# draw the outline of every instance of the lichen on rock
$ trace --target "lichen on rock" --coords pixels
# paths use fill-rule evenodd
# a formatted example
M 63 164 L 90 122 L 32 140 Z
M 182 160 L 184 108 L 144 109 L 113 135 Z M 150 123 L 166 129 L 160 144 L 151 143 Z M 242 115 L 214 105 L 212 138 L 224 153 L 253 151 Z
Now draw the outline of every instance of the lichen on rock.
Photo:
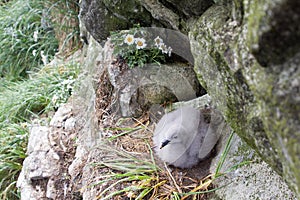
M 238 135 L 243 139 L 276 171 L 280 174 L 299 195 L 300 176 L 299 171 L 300 162 L 299 157 L 300 151 L 298 147 L 300 142 L 299 123 L 299 66 L 299 53 L 290 52 L 298 52 L 299 42 L 296 38 L 298 25 L 291 20 L 291 30 L 297 31 L 292 33 L 289 29 L 283 30 L 282 17 L 296 19 L 300 12 L 295 12 L 295 8 L 289 7 L 298 3 L 294 1 L 279 1 L 274 2 L 268 1 L 244 1 L 241 5 L 235 2 L 223 2 L 212 7 L 195 22 L 190 24 L 190 35 L 192 51 L 195 59 L 195 71 L 210 95 Z M 286 43 L 277 44 L 275 36 L 278 30 Z M 285 53 L 285 48 L 294 49 Z M 292 46 L 288 45 L 291 41 L 296 42 Z

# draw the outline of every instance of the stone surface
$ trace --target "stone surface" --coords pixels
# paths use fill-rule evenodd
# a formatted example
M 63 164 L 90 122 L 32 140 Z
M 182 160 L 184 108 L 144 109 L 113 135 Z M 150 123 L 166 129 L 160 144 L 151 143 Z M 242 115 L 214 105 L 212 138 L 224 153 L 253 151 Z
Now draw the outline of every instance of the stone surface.
M 198 82 L 191 66 L 180 63 L 176 63 L 167 65 L 161 64 L 160 66 L 156 65 L 148 65 L 142 68 L 136 68 L 122 72 L 118 71 L 120 70 L 113 65 L 109 65 L 108 71 L 111 82 L 114 87 L 114 91 L 118 93 L 119 98 L 117 107 L 121 112 L 121 116 L 127 117 L 130 116 L 138 116 L 142 114 L 142 112 L 148 110 L 153 104 L 162 104 L 167 101 L 187 101 L 195 98 L 204 92 Z
M 183 13 L 182 14 L 182 16 L 189 17 L 193 16 L 194 15 L 199 16 L 204 13 L 204 11 L 208 9 L 209 7 L 213 5 L 213 1 L 211 0 L 190 0 L 186 1 L 176 0 L 165 0 L 163 1 L 162 1 L 165 5 L 171 7 L 175 7 L 177 12 Z
M 166 7 L 161 3 L 159 1 L 151 0 L 142 0 L 141 3 L 151 14 L 153 18 L 160 21 L 160 22 L 168 27 L 170 27 L 175 30 L 179 30 L 180 23 L 180 19 L 179 15 L 178 15 L 170 9 Z
M 214 106 L 222 112 L 229 125 L 240 137 L 234 136 L 230 152 L 221 171 L 221 173 L 248 160 L 250 164 L 234 168 L 224 176 L 216 180 L 214 184 L 219 187 L 226 186 L 216 191 L 217 199 L 296 199 L 284 181 L 300 196 L 300 157 L 300 127 L 299 122 L 300 80 L 299 25 L 299 2 L 295 0 L 258 1 L 252 0 L 237 1 L 219 0 L 202 15 L 198 17 L 198 7 L 191 7 L 190 0 L 186 4 L 173 0 L 166 0 L 145 8 L 134 1 L 110 1 L 82 0 L 80 17 L 87 30 L 99 42 L 103 42 L 111 30 L 126 29 L 136 22 L 142 22 L 141 26 L 155 23 L 183 31 L 190 30 L 189 34 L 197 78 L 209 94 L 201 100 L 195 99 L 187 104 L 201 104 L 212 101 Z M 26 159 L 18 183 L 21 190 L 22 199 L 41 199 L 47 197 L 57 199 L 68 199 L 63 197 L 65 186 L 69 195 L 71 191 L 80 191 L 83 199 L 91 199 L 95 197 L 96 189 L 87 187 L 91 181 L 97 179 L 90 165 L 86 161 L 101 155 L 94 147 L 102 139 L 95 114 L 95 92 L 99 75 L 111 62 L 111 58 L 107 51 L 112 48 L 106 45 L 103 49 L 92 37 L 85 55 L 84 71 L 81 76 L 81 87 L 70 101 L 72 108 L 66 107 L 63 113 L 59 109 L 56 120 L 51 121 L 52 128 L 41 127 L 36 129 L 39 138 L 29 142 L 28 152 L 30 155 Z M 69 145 L 76 137 L 77 149 L 74 158 L 66 157 Z M 217 147 L 217 152 L 223 152 L 230 130 L 228 126 L 220 143 Z M 221 154 L 217 154 L 211 165 L 211 172 L 215 172 Z M 52 170 L 58 162 L 65 165 L 62 171 Z M 157 90 L 154 83 L 153 89 L 143 88 L 157 93 L 169 91 L 164 89 Z M 72 127 L 74 123 L 78 130 L 78 135 L 74 136 Z M 61 182 L 55 182 L 51 177 L 55 177 Z M 61 183 L 58 188 L 54 187 L 56 183 Z M 154 19 L 163 19 L 161 23 Z M 125 102 L 131 97 L 129 93 Z M 154 8 L 160 8 L 160 10 L 150 10 Z M 153 79 L 147 77 L 146 82 Z M 186 100 L 184 95 L 181 100 Z M 163 9 L 168 16 L 164 15 Z M 129 107 L 125 113 L 130 111 Z M 262 161 L 257 156 L 261 157 Z
M 27 151 L 28 157 L 24 161 L 22 170 L 17 183 L 17 187 L 19 187 L 21 192 L 21 199 L 38 199 L 46 197 L 46 189 L 49 179 L 57 173 L 57 168 L 59 168 L 58 164 L 59 157 L 57 153 L 52 150 L 48 137 L 50 132 L 50 128 L 41 126 L 36 127 L 32 127 L 30 133 L 28 146 Z
M 295 195 L 288 187 L 288 186 L 281 177 L 268 166 L 265 162 L 261 160 L 255 152 L 235 134 L 234 135 L 231 142 L 231 147 L 227 155 L 220 172 L 225 174 L 214 181 L 215 187 L 220 189 L 215 191 L 215 195 L 211 199 L 217 200 L 218 199 L 234 200 L 239 199 L 247 199 L 251 200 L 262 199 L 264 200 L 281 199 L 297 200 Z M 229 132 L 226 133 L 217 148 L 220 152 L 212 161 L 210 172 L 215 172 L 222 153 L 223 152 L 228 140 Z M 250 162 L 245 165 L 246 162 Z M 234 167 L 239 165 L 239 167 Z
M 152 23 L 154 23 L 150 13 L 145 9 L 135 0 L 123 1 L 119 0 L 115 1 L 101 0 L 82 0 L 80 7 L 80 17 L 82 22 L 84 22 L 86 28 L 93 37 L 99 42 L 106 39 L 109 35 L 111 31 L 118 30 L 127 29 L 133 26 L 133 24 L 137 24 L 139 23 L 143 26 L 151 26 Z
M 85 42 L 87 31 L 99 42 L 102 42 L 107 39 L 111 31 L 128 29 L 139 23 L 143 27 L 149 27 L 153 26 L 170 28 L 176 30 L 182 30 L 186 31 L 186 27 L 184 19 L 191 16 L 200 15 L 209 7 L 213 4 L 213 0 L 190 0 L 186 1 L 170 0 L 159 1 L 151 0 L 130 0 L 126 1 L 118 0 L 113 1 L 105 0 L 82 0 L 80 4 L 80 25 L 82 28 L 81 37 Z
M 71 142 L 74 138 L 72 136 L 75 128 L 68 127 L 68 132 L 65 132 L 65 122 L 69 120 L 72 113 L 72 107 L 69 103 L 59 108 L 53 117 L 50 126 L 33 125 L 30 131 L 29 140 L 27 150 L 28 155 L 24 161 L 22 170 L 16 186 L 20 188 L 21 195 L 21 199 L 25 200 L 32 199 L 30 200 L 49 199 L 70 199 L 70 192 L 72 185 L 67 178 L 66 167 L 70 161 L 69 159 L 72 157 L 72 146 Z
M 210 96 L 236 133 L 254 149 L 262 158 L 269 165 L 288 182 L 289 186 L 300 195 L 300 175 L 299 171 L 300 163 L 300 150 L 299 146 L 300 138 L 300 125 L 299 120 L 300 106 L 299 85 L 300 74 L 299 61 L 300 57 L 298 36 L 298 26 L 293 20 L 298 18 L 300 12 L 298 6 L 291 8 L 292 5 L 297 5 L 299 1 L 288 0 L 266 1 L 252 1 L 225 1 L 208 9 L 199 19 L 190 21 L 190 37 L 192 50 L 195 60 L 195 70 L 201 85 L 205 86 Z M 287 41 L 284 46 L 280 41 L 278 45 L 275 36 L 279 30 L 283 41 Z M 286 29 L 281 29 L 289 25 L 280 23 L 289 18 L 293 18 L 288 22 L 292 24 Z M 294 45 L 287 45 L 293 40 Z M 287 19 L 279 19 L 283 16 Z
M 279 65 L 283 64 L 290 59 L 294 57 L 294 55 L 300 51 L 300 27 L 298 23 L 300 19 L 300 2 L 296 0 L 290 0 L 280 1 L 261 1 L 249 4 L 249 11 L 256 11 L 254 12 L 249 12 L 249 16 L 248 27 L 258 31 L 249 31 L 247 35 L 247 43 L 251 52 L 255 57 L 257 61 L 262 67 L 273 68 L 272 66 L 276 66 L 275 68 L 279 67 Z

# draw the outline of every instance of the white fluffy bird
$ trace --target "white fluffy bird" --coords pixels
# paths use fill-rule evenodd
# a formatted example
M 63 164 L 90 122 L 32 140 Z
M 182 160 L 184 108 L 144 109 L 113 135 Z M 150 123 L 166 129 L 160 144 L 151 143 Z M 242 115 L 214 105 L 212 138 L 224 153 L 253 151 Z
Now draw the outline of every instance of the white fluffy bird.
M 161 119 L 157 125 L 154 133 L 153 140 L 155 147 L 155 151 L 160 159 L 165 162 L 176 167 L 185 168 L 190 168 L 197 164 L 201 160 L 205 158 L 212 150 L 219 138 L 220 134 L 220 123 L 223 122 L 223 118 L 218 115 L 218 123 L 209 123 L 204 119 L 204 115 L 201 111 L 191 107 L 182 107 L 172 112 L 165 114 Z M 213 121 L 216 115 L 211 111 L 211 121 Z

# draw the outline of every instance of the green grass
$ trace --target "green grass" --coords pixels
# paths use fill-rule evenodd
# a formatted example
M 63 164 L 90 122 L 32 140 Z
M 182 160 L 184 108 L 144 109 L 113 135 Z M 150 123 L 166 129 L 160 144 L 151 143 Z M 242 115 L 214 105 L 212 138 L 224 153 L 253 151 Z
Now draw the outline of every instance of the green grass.
M 79 36 L 77 14 L 78 16 L 78 1 L 70 0 L 48 0 L 44 1 L 38 0 L 11 0 L 7 3 L 0 4 L 0 113 L 0 199 L 7 200 L 20 199 L 16 186 L 16 182 L 19 174 L 22 168 L 22 163 L 26 156 L 26 149 L 29 131 L 26 124 L 43 114 L 56 110 L 61 104 L 66 102 L 72 93 L 79 70 L 78 64 L 71 64 L 56 66 L 44 65 L 51 61 L 55 53 L 59 52 L 61 56 L 68 54 L 79 47 Z
M 65 103 L 72 93 L 79 70 L 79 66 L 74 64 L 63 66 L 49 66 L 45 67 L 38 73 L 32 75 L 32 78 L 26 80 L 15 82 L 10 82 L 6 80 L 1 80 L 0 87 L 1 94 L 0 99 L 0 182 L 0 199 L 7 200 L 18 199 L 17 189 L 15 184 L 22 167 L 22 163 L 26 156 L 25 155 L 27 143 L 28 131 L 26 126 L 26 122 L 33 118 L 37 117 L 43 113 L 56 110 L 61 103 Z
M 151 161 L 147 161 L 137 158 L 126 152 L 120 150 L 114 149 L 110 146 L 104 145 L 106 144 L 102 144 L 99 147 L 102 151 L 107 152 L 109 156 L 108 157 L 112 156 L 115 158 L 109 159 L 105 159 L 101 162 L 94 163 L 93 165 L 95 169 L 100 170 L 104 168 L 110 169 L 110 173 L 106 173 L 96 179 L 102 180 L 93 184 L 93 185 L 97 185 L 107 183 L 110 185 L 108 187 L 101 191 L 97 198 L 103 200 L 112 198 L 118 195 L 125 195 L 129 196 L 131 193 L 134 199 L 145 199 L 146 196 L 151 194 L 154 195 L 157 187 L 164 183 L 164 181 L 160 181 L 158 177 L 158 170 L 160 170 L 156 165 L 153 156 L 153 152 L 148 144 L 151 154 Z M 114 190 L 117 187 L 121 187 L 121 189 Z
M 37 71 L 52 59 L 55 53 L 65 51 L 69 51 L 79 46 L 79 32 L 77 16 L 78 14 L 78 6 L 76 1 L 68 0 L 61 1 L 59 0 L 48 0 L 44 1 L 38 0 L 12 0 L 0 7 L 0 77 L 4 77 L 9 80 L 18 80 L 28 77 L 28 72 Z
M 4 6 L 0 6 L 0 47 L 1 45 L 0 53 L 0 77 L 5 77 L 10 80 L 20 79 L 19 77 L 27 77 L 27 71 L 35 71 L 43 63 L 41 53 L 42 53 L 50 59 L 52 58 L 58 47 L 58 42 L 51 27 L 48 27 L 41 23 L 43 20 L 43 9 L 44 11 L 43 1 L 37 0 L 12 0 Z M 35 33 L 37 34 L 37 38 L 34 37 Z
M 0 91 L 1 91 L 0 102 L 0 123 L 3 122 L 13 123 L 24 122 L 34 115 L 39 115 L 46 111 L 54 110 L 60 106 L 60 104 L 66 101 L 72 93 L 72 90 L 79 71 L 79 65 L 73 64 L 75 65 L 50 67 L 44 69 L 27 80 L 15 82 L 10 82 L 5 80 L 1 80 Z
M 238 163 L 234 165 L 227 169 L 225 169 L 222 173 L 221 170 L 223 167 L 224 163 L 226 160 L 228 154 L 230 150 L 233 137 L 235 133 L 232 131 L 226 143 L 226 145 L 220 157 L 220 159 L 217 165 L 216 171 L 215 171 L 214 175 L 214 179 L 216 179 L 229 173 L 245 165 L 247 165 L 255 161 L 252 160 L 246 160 Z
M 22 163 L 26 156 L 25 154 L 27 145 L 28 131 L 25 124 L 8 124 L 1 127 L 0 132 L 0 192 L 0 199 L 7 200 L 19 199 L 19 195 L 16 188 L 16 182 L 20 172 L 22 168 Z

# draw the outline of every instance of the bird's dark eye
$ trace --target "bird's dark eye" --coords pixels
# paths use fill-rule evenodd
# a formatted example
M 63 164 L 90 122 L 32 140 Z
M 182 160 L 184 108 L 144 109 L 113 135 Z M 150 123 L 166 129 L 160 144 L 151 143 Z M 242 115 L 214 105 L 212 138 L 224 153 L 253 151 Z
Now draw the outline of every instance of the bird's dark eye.
M 179 137 L 176 135 L 172 137 L 175 139 L 177 139 Z

